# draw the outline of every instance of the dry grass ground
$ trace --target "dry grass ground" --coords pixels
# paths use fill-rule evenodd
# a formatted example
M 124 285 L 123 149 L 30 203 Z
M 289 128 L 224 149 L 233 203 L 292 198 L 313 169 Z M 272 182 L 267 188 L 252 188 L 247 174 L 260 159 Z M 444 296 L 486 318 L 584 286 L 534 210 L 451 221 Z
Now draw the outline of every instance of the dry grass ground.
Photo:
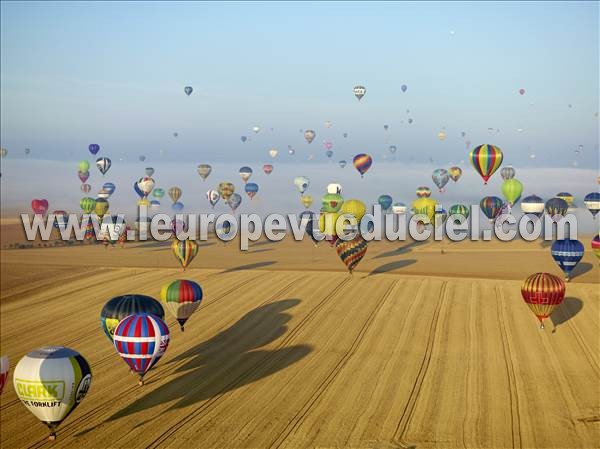
M 548 246 L 539 242 L 373 243 L 354 276 L 347 275 L 333 248 L 286 240 L 278 243 L 263 241 L 253 244 L 249 252 L 241 253 L 234 242 L 227 245 L 214 241 L 204 242 L 190 269 L 182 274 L 166 243 L 128 244 L 124 249 L 90 246 L 1 250 L 1 346 L 13 365 L 29 350 L 48 344 L 66 345 L 80 351 L 91 364 L 94 378 L 88 396 L 60 428 L 57 441 L 48 443 L 45 428 L 17 401 L 10 378 L 0 401 L 1 448 L 73 447 L 90 448 L 384 448 L 596 448 L 600 440 L 600 298 L 598 262 L 587 253 L 567 290 L 567 297 L 543 331 L 520 297 L 521 280 L 537 270 L 561 274 L 550 257 Z M 140 388 L 99 327 L 99 313 L 106 300 L 123 293 L 143 293 L 157 297 L 162 283 L 178 278 L 190 278 L 202 284 L 206 299 L 181 333 L 171 316 L 167 321 L 173 336 L 166 355 L 147 376 L 147 384 Z

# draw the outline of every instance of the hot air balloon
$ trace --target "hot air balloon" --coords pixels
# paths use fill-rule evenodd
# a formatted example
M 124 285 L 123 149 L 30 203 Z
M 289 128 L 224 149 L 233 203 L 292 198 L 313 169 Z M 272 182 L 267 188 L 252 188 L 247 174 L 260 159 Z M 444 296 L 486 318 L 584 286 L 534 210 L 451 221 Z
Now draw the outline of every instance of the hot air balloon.
M 99 152 L 100 148 L 101 147 L 97 144 L 90 144 L 88 147 L 89 152 L 93 155 L 95 155 Z
M 142 191 L 138 185 L 138 181 L 134 182 L 133 187 L 134 190 L 141 200 L 142 199 L 145 197 L 144 191 L 143 193 Z
M 520 95 L 524 95 L 526 91 L 524 90 L 526 89 L 520 88 L 518 92 L 519 92 Z
M 342 196 L 339 194 L 326 193 L 321 199 L 322 203 L 321 211 L 327 213 L 331 213 L 338 212 L 341 208 L 343 204 L 344 200 Z
M 92 198 L 89 197 L 85 197 L 80 200 L 80 207 L 84 214 L 91 214 L 95 209 L 96 204 L 96 200 Z
M 338 164 L 341 168 L 343 168 L 347 165 L 347 161 L 344 160 L 340 160 Z
M 227 243 L 229 237 L 232 230 L 232 224 L 233 223 L 228 220 L 224 220 L 224 221 L 215 225 L 215 232 L 218 238 L 224 241 Z
M 569 207 L 573 205 L 574 198 L 573 195 L 567 192 L 561 192 L 557 194 L 556 193 L 556 198 L 558 198 L 562 199 L 566 202 Z
M 88 172 L 88 176 L 89 174 L 89 168 L 90 166 L 88 161 L 86 160 L 81 160 L 78 164 L 78 171 L 83 173 Z
M 154 174 L 155 170 L 153 167 L 147 167 L 146 166 L 145 171 L 146 176 L 150 177 Z
M 557 276 L 547 273 L 535 273 L 526 279 L 521 288 L 521 293 L 524 300 L 540 322 L 540 329 L 544 329 L 543 320 L 549 317 L 556 307 L 563 301 L 565 294 L 565 283 Z
M 446 132 L 442 130 L 443 131 L 438 132 L 437 137 L 440 141 L 444 141 L 446 137 Z
M 48 209 L 49 205 L 47 200 L 45 199 L 36 199 L 32 200 L 31 205 L 33 211 L 35 215 L 45 215 Z
M 171 206 L 172 210 L 176 212 L 182 211 L 184 208 L 184 204 L 178 201 L 176 202 L 174 202 Z M 140 204 L 140 202 L 137 203 Z
M 447 170 L 441 168 L 433 171 L 432 175 L 432 179 L 438 188 L 439 192 L 443 192 L 445 186 L 448 182 L 450 178 Z
M 521 182 L 514 178 L 511 178 L 504 181 L 501 187 L 502 192 L 504 197 L 507 201 L 510 206 L 512 206 L 518 202 L 523 190 L 523 186 Z
M 537 217 L 541 217 L 544 212 L 544 203 L 543 199 L 535 195 L 530 195 L 526 197 L 521 201 L 521 208 L 522 212 L 528 215 L 533 215 Z
M 111 161 L 109 158 L 103 157 L 105 158 L 98 158 L 96 161 L 96 165 L 99 171 L 104 175 L 107 173 L 111 166 Z
M 254 126 L 253 125 L 252 130 L 256 135 L 260 130 L 261 128 L 258 126 Z
M 126 294 L 128 295 L 116 296 L 106 302 L 100 314 L 100 320 L 102 328 L 105 334 L 113 344 L 113 337 L 114 331 L 120 321 L 126 317 L 133 314 L 143 313 L 152 314 L 164 320 L 165 314 L 161 303 L 152 297 L 146 295 L 136 294 Z
M 470 213 L 469 209 L 466 205 L 460 204 L 456 204 L 452 206 L 451 206 L 449 210 L 449 216 L 457 216 L 460 217 L 454 221 L 460 223 L 461 223 L 468 219 Z
M 414 120 L 411 118 L 410 118 L 406 121 L 408 121 L 408 124 L 412 124 Z
M 176 280 L 162 286 L 160 297 L 166 308 L 180 324 L 181 331 L 184 331 L 184 325 L 190 317 L 200 305 L 203 297 L 203 293 L 200 285 L 193 281 L 189 280 Z
M 235 187 L 232 183 L 226 182 L 221 182 L 218 186 L 218 191 L 221 197 L 224 201 L 228 201 L 229 199 L 235 191 Z
M 154 315 L 142 313 L 136 313 L 124 318 L 117 326 L 114 333 L 114 345 L 118 353 L 127 364 L 132 372 L 138 373 L 139 379 L 138 384 L 143 386 L 143 377 L 159 360 L 167 349 L 170 337 L 169 330 L 167 326 L 162 319 Z
M 176 187 L 171 187 L 168 191 L 169 196 L 174 203 L 178 202 L 178 201 L 182 194 L 182 192 L 181 188 L 174 186 Z
M 332 124 L 333 123 L 329 120 L 326 120 L 324 123 L 325 127 L 327 128 L 331 128 Z
M 207 191 L 206 195 L 209 202 L 213 208 L 218 202 L 220 198 L 220 195 L 218 191 L 211 189 Z
M 198 246 L 195 240 L 185 239 L 187 240 L 174 240 L 171 246 L 173 253 L 181 265 L 183 270 L 184 271 L 191 262 L 196 255 L 198 251 Z
M 596 214 L 600 211 L 600 192 L 593 192 L 586 195 L 584 199 L 584 203 L 586 207 L 590 212 L 595 219 Z
M 102 189 L 108 192 L 108 193 L 110 197 L 114 192 L 116 189 L 116 187 L 114 183 L 110 182 L 107 182 L 103 184 Z
M 212 170 L 212 167 L 208 164 L 199 164 L 197 168 L 197 171 L 200 177 L 205 181 L 210 174 Z
M 499 147 L 488 144 L 484 144 L 476 147 L 470 152 L 469 158 L 473 166 L 483 179 L 486 185 L 489 179 L 501 165 L 503 158 L 503 154 Z
M 177 138 L 178 137 L 178 133 L 176 132 L 174 132 L 172 133 L 173 137 Z
M 348 137 L 348 133 L 343 133 L 343 137 L 346 138 Z
M 337 183 L 329 183 L 326 188 L 327 193 L 332 194 L 341 194 L 342 190 L 342 188 L 341 184 Z
M 155 188 L 152 192 L 153 197 L 157 198 L 161 198 L 163 197 L 165 193 L 164 189 L 160 188 Z
M 143 197 L 147 197 L 152 191 L 154 187 L 155 183 L 153 179 L 150 177 L 146 176 L 144 177 L 139 179 L 137 183 L 137 185 L 138 189 L 142 192 L 143 196 Z
M 397 147 L 394 145 L 390 145 L 388 151 L 389 149 L 390 154 L 393 154 L 397 151 Z
M 301 196 L 306 190 L 307 190 L 310 184 L 310 179 L 305 176 L 299 176 L 295 178 L 294 179 L 294 183 L 298 190 Z
M 273 170 L 273 165 L 269 164 L 265 164 L 264 166 L 263 164 L 263 170 L 265 174 L 269 175 Z
M 13 378 L 15 392 L 26 408 L 38 419 L 48 426 L 50 432 L 49 439 L 55 440 L 58 426 L 69 414 L 73 412 L 86 395 L 90 387 L 92 379 L 90 367 L 87 361 L 76 351 L 65 347 L 57 346 L 55 347 L 44 347 L 33 351 L 24 356 L 15 367 Z
M 435 212 L 434 219 L 435 226 L 438 227 L 442 225 L 445 221 L 446 220 L 448 215 L 446 210 L 443 207 L 439 206 L 441 207 L 437 207 Z
M 3 159 L 8 153 L 8 150 L 5 148 L 0 148 L 0 155 Z
M 333 147 L 333 143 L 330 141 L 325 140 L 324 142 L 323 140 L 323 144 L 327 150 L 329 150 Z
M 9 368 L 9 360 L 7 356 L 3 354 L 0 358 L 0 394 L 2 393 L 4 386 L 6 383 L 8 378 Z
M 239 174 L 243 181 L 246 182 L 249 180 L 252 175 L 253 172 L 251 168 L 246 166 L 239 168 Z
M 452 181 L 457 182 L 460 178 L 462 175 L 462 169 L 459 167 L 456 166 L 449 168 L 448 171 L 449 176 Z
M 102 219 L 109 209 L 109 203 L 106 199 L 98 198 L 95 204 L 94 213 L 99 217 L 97 218 Z
M 185 94 L 188 96 L 190 96 L 192 94 L 193 90 L 194 89 L 190 86 L 185 86 L 184 89 Z
M 331 150 L 327 150 L 329 151 L 325 151 L 327 152 L 325 153 L 328 158 L 331 158 L 333 155 L 333 151 Z
M 245 191 L 248 196 L 252 199 L 253 199 L 258 192 L 259 188 L 258 184 L 254 183 L 247 183 L 245 186 Z
M 241 136 L 240 140 L 243 142 L 246 142 L 248 140 L 247 136 Z
M 403 215 L 406 213 L 407 207 L 404 203 L 400 202 L 397 202 L 392 205 L 392 212 L 395 214 L 399 215 Z
M 227 204 L 228 204 L 234 213 L 237 208 L 238 208 L 242 201 L 242 196 L 237 193 L 233 193 L 227 200 Z
M 429 198 L 431 195 L 431 191 L 429 187 L 425 186 L 418 186 L 416 190 L 416 196 L 419 198 Z
M 78 171 L 78 176 L 81 182 L 84 183 L 88 180 L 90 173 L 89 175 L 89 171 Z
M 274 159 L 278 154 L 278 149 L 274 148 L 272 148 L 268 150 L 270 157 Z
M 58 230 L 65 230 L 67 226 L 68 222 L 68 217 L 69 219 L 67 212 L 62 210 L 58 210 L 56 211 L 52 211 L 52 215 L 56 216 L 53 222 L 53 227 Z
M 150 208 L 154 209 L 158 209 L 160 206 L 160 201 L 156 200 L 151 200 L 150 203 Z
M 313 130 L 306 130 L 304 133 L 304 137 L 306 141 L 310 144 L 314 139 L 316 135 L 315 131 Z
M 422 215 L 427 218 L 424 220 L 419 220 L 426 225 L 432 223 L 434 219 L 436 210 L 437 203 L 438 202 L 431 198 L 424 197 L 420 198 L 412 202 L 412 210 L 414 215 Z
M 366 93 L 366 89 L 365 87 L 360 85 L 356 85 L 353 89 L 353 92 L 355 96 L 359 101 L 363 98 Z
M 97 198 L 108 199 L 110 196 L 109 192 L 102 188 L 103 189 L 100 189 L 97 195 Z
M 503 180 L 508 180 L 514 178 L 515 174 L 515 169 L 510 165 L 505 167 L 504 167 L 500 170 L 500 174 Z
M 407 90 L 407 86 L 403 84 L 401 87 L 402 92 L 406 92 Z
M 584 255 L 584 246 L 580 241 L 572 239 L 563 239 L 561 240 L 556 240 L 551 247 L 551 254 L 558 266 L 562 269 L 565 274 L 565 279 L 568 283 L 570 279 L 570 275 L 572 271 L 577 265 Z
M 83 184 L 80 186 L 80 190 L 84 193 L 89 193 L 91 190 L 91 185 L 86 183 L 87 184 Z
M 372 159 L 370 155 L 366 154 L 359 154 L 353 157 L 353 165 L 360 174 L 362 178 L 367 171 L 368 171 L 372 164 Z
M 295 153 L 295 149 L 289 145 L 288 146 L 288 154 L 290 155 L 294 155 Z
M 173 219 L 170 223 L 170 230 L 174 237 L 176 237 L 181 233 L 185 231 L 187 227 L 185 221 L 175 218 L 177 219 Z
M 563 218 L 566 214 L 568 209 L 568 203 L 563 199 L 555 197 L 547 201 L 545 205 L 545 210 L 547 214 L 552 220 L 556 222 Z
M 336 240 L 336 250 L 338 255 L 347 268 L 350 273 L 352 273 L 354 269 L 362 259 L 366 253 L 368 245 L 367 241 L 359 234 L 354 239 L 347 241 L 340 239 Z
M 594 254 L 600 259 L 600 235 L 595 235 L 591 242 L 591 247 Z
M 500 214 L 502 210 L 504 204 L 502 200 L 495 196 L 485 196 L 480 202 L 480 207 L 482 211 L 487 218 L 491 222 L 495 221 Z
M 385 195 L 380 195 L 378 198 L 378 203 L 381 207 L 383 212 L 386 212 L 391 206 L 393 202 L 393 198 L 389 195 L 383 194 Z
M 305 206 L 304 207 L 308 209 L 312 204 L 313 202 L 313 197 L 309 195 L 302 195 L 300 198 L 301 203 Z
M 144 155 L 140 155 L 138 159 L 140 160 L 138 161 L 144 162 L 146 160 L 146 156 Z
M 384 130 L 387 131 L 389 129 L 389 125 L 385 124 L 387 125 L 383 125 Z
M 343 204 L 339 211 L 341 215 L 352 215 L 359 224 L 360 222 L 367 212 L 367 206 L 362 201 L 354 199 L 350 199 L 348 200 L 344 200 Z

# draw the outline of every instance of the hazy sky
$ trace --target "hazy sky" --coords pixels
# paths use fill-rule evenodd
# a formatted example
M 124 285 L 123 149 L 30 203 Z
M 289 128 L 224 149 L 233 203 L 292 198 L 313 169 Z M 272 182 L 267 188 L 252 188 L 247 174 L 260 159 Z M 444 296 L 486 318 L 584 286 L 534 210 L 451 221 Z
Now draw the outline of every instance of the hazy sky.
M 163 149 L 163 159 L 195 162 L 236 160 L 249 162 L 266 160 L 268 147 L 281 148 L 280 162 L 292 162 L 314 152 L 316 161 L 325 161 L 322 139 L 333 141 L 336 160 L 364 151 L 380 157 L 390 144 L 396 144 L 400 161 L 428 161 L 430 157 L 441 164 L 466 159 L 465 140 L 495 143 L 505 150 L 507 162 L 524 165 L 573 165 L 578 144 L 585 148 L 577 158 L 580 166 L 597 166 L 599 53 L 598 2 L 416 3 L 318 3 L 64 2 L 2 2 L 1 85 L 1 144 L 15 157 L 23 157 L 23 148 L 32 148 L 31 158 L 77 159 L 85 156 L 88 143 L 99 143 L 105 156 L 133 160 L 143 153 L 156 161 Z M 311 128 L 318 132 L 313 145 L 306 144 L 298 130 Z M 247 144 L 239 141 L 256 123 L 264 129 Z M 367 86 L 366 97 L 359 103 L 351 92 L 355 83 Z M 295 159 L 284 153 L 290 143 L 298 150 Z M 195 87 L 192 96 L 187 98 L 182 90 L 186 84 Z M 447 139 L 441 143 L 435 136 L 445 127 Z M 325 119 L 334 122 L 330 130 L 323 128 Z M 400 91 L 401 84 L 409 86 L 406 94 Z M 523 97 L 517 93 L 520 87 L 527 91 Z

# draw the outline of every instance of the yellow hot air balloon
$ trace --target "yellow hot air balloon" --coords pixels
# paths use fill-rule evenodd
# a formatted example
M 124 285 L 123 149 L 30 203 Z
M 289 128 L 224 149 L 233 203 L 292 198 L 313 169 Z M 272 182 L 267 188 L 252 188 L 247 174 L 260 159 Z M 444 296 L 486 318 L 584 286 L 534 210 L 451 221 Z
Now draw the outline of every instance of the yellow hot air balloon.
M 436 210 L 437 201 L 431 198 L 419 198 L 412 202 L 413 215 L 424 215 L 428 217 L 429 221 L 423 224 L 430 224 L 434 219 L 435 214 Z
M 326 213 L 321 213 L 319 219 L 319 228 L 320 232 L 324 234 L 328 239 L 332 238 L 337 236 L 336 229 L 336 224 L 338 217 L 339 219 L 340 214 L 336 212 L 328 212 Z
M 360 219 L 362 219 L 366 212 L 366 205 L 362 201 L 355 199 L 351 199 L 349 200 L 345 200 L 340 210 L 341 215 L 348 214 L 353 215 L 360 224 Z
M 109 208 L 109 204 L 107 200 L 106 199 L 98 198 L 96 201 L 94 212 L 98 217 L 100 219 L 108 212 Z
M 174 204 L 175 203 L 179 200 L 180 196 L 181 198 L 182 190 L 178 187 L 171 187 L 168 191 L 168 193 Z
M 437 136 L 440 141 L 444 141 L 446 137 L 446 132 L 442 130 L 443 131 L 438 132 Z
M 313 197 L 310 195 L 302 195 L 300 199 L 305 208 L 307 208 L 307 209 L 312 205 L 313 201 Z
M 174 240 L 171 246 L 173 253 L 178 260 L 182 267 L 184 272 L 186 268 L 196 255 L 198 251 L 198 245 L 195 240 L 186 239 L 181 241 L 179 240 Z
M 235 191 L 235 187 L 232 183 L 228 182 L 221 182 L 218 186 L 217 190 L 222 198 L 226 201 L 228 201 Z

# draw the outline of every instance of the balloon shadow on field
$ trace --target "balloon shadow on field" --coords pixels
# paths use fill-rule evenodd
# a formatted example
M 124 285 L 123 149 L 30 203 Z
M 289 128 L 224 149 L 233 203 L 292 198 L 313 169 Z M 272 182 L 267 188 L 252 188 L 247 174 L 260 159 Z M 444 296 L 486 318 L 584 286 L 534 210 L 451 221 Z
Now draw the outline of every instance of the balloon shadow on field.
M 229 268 L 221 272 L 220 274 L 224 274 L 239 271 L 250 270 L 257 269 L 276 264 L 276 262 L 274 261 L 264 261 L 262 262 L 258 262 L 250 264 Z
M 373 257 L 373 259 L 391 257 L 404 254 L 411 252 L 413 248 L 429 243 L 428 241 L 413 241 L 408 244 L 396 249 L 379 254 Z
M 581 262 L 575 266 L 571 273 L 570 278 L 573 279 L 578 276 L 582 275 L 592 270 L 593 269 L 593 265 L 589 263 L 585 262 Z
M 370 276 L 385 273 L 397 270 L 413 264 L 417 262 L 415 259 L 407 259 L 405 260 L 401 260 L 388 263 L 375 268 L 367 275 Z
M 563 301 L 559 307 L 550 315 L 551 320 L 555 328 L 553 331 L 554 332 L 558 326 L 566 322 L 575 316 L 581 311 L 583 307 L 583 303 L 580 299 L 572 297 L 566 297 Z
M 151 390 L 108 418 L 107 421 L 113 421 L 150 408 L 175 401 L 168 409 L 173 410 L 221 396 L 228 392 L 272 375 L 292 365 L 308 355 L 313 349 L 307 345 L 301 345 L 277 347 L 268 350 L 259 348 L 275 341 L 286 334 L 288 329 L 287 324 L 291 317 L 287 310 L 299 304 L 300 299 L 285 299 L 261 306 L 249 312 L 228 328 L 170 360 L 166 369 L 172 371 L 160 374 L 153 380 L 151 375 L 146 384 Z M 152 384 L 181 373 L 181 375 L 153 389 Z M 155 419 L 160 419 L 160 413 L 140 423 L 136 427 L 142 426 Z

